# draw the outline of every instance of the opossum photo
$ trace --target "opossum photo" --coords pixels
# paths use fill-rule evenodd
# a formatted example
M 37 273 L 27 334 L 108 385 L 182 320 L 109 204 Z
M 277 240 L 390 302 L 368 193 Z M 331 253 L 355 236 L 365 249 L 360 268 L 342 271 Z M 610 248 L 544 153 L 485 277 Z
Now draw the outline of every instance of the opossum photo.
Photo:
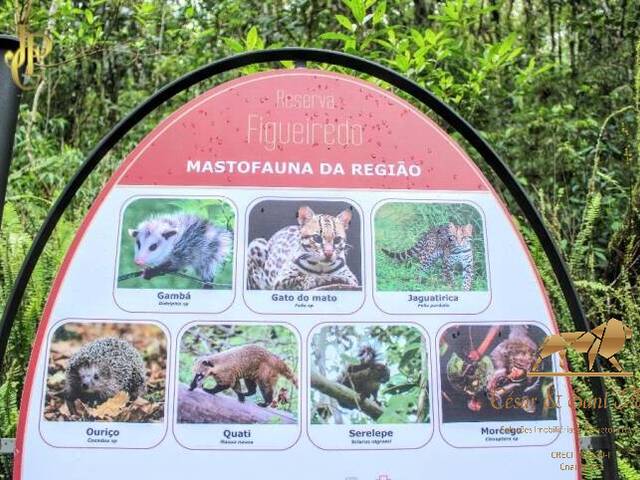
M 143 200 L 132 203 L 125 212 L 124 226 L 125 230 L 122 241 L 119 284 L 120 288 L 200 288 L 211 289 L 230 288 L 232 271 L 233 245 L 234 241 L 232 227 L 235 217 L 230 207 L 222 201 L 209 201 L 200 208 L 185 208 L 188 202 L 197 202 L 197 200 L 174 200 L 169 204 L 172 208 L 159 201 L 151 204 L 146 198 L 142 209 L 137 204 Z M 213 216 L 204 206 L 210 206 L 210 202 L 216 202 Z

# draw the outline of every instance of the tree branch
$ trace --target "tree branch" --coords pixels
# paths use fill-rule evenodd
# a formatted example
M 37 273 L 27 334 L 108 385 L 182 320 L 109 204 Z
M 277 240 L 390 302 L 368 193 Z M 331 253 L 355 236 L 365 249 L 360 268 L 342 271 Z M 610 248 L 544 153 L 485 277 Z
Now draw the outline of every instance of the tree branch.
M 369 399 L 362 400 L 357 392 L 341 384 L 331 381 L 314 371 L 312 371 L 310 381 L 311 387 L 339 401 L 340 405 L 348 405 L 344 408 L 358 409 L 376 421 L 384 412 L 380 405 Z
M 190 392 L 186 385 L 180 384 L 178 388 L 178 423 L 194 423 L 217 424 L 221 423 L 236 424 L 294 424 L 298 421 L 291 413 L 276 409 L 260 407 L 248 401 L 241 403 L 236 399 L 222 394 L 212 395 L 199 389 Z

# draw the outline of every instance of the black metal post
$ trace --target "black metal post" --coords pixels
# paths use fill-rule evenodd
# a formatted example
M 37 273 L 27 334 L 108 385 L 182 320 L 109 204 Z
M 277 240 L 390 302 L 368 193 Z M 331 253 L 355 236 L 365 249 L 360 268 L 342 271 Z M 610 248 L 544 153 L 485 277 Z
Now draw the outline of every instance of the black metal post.
M 2 223 L 3 210 L 8 179 L 11 164 L 14 140 L 18 114 L 18 110 L 20 98 L 20 90 L 11 77 L 11 72 L 4 60 L 5 52 L 16 50 L 19 45 L 18 38 L 11 36 L 0 35 L 0 227 Z

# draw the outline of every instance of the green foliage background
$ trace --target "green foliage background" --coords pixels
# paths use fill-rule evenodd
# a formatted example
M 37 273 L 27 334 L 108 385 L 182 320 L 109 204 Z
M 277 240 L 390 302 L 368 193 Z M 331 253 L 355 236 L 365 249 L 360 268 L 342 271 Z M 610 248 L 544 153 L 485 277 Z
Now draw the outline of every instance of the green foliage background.
M 28 20 L 31 31 L 50 33 L 56 46 L 32 83 L 33 89 L 23 95 L 8 193 L 0 235 L 0 302 L 4 302 L 27 250 L 46 213 L 85 156 L 117 121 L 161 86 L 201 65 L 235 52 L 286 45 L 333 48 L 371 59 L 400 71 L 451 105 L 479 130 L 511 168 L 537 206 L 567 261 L 592 326 L 616 315 L 635 331 L 640 331 L 640 297 L 637 278 L 640 267 L 640 128 L 640 73 L 639 69 L 640 5 L 635 1 L 481 0 L 216 0 L 83 0 L 32 0 Z M 0 383 L 0 434 L 4 437 L 15 435 L 17 409 L 34 334 L 53 278 L 77 226 L 109 174 L 146 133 L 175 108 L 233 74 L 227 74 L 190 88 L 147 117 L 113 149 L 85 184 L 62 219 L 36 269 L 12 333 Z M 639 441 L 640 407 L 632 405 L 623 412 L 612 412 L 621 476 L 625 479 L 640 479 Z M 504 188 L 497 184 L 536 260 L 562 330 L 574 329 L 560 291 L 539 244 Z M 16 10 L 28 2 L 19 0 L 0 3 L 0 32 L 16 32 Z M 623 380 L 606 379 L 608 394 L 624 400 L 640 385 L 640 375 Z M 635 337 L 619 356 L 625 370 L 640 372 L 640 341 Z M 594 411 L 578 410 L 581 435 L 599 434 Z M 584 478 L 600 479 L 599 458 L 584 452 Z M 592 395 L 587 382 L 577 379 L 573 381 L 574 393 L 585 400 Z M 569 358 L 573 370 L 585 370 L 584 358 L 572 354 Z M 483 165 L 474 152 L 446 124 L 440 123 Z M 247 67 L 237 74 L 281 65 Z M 10 475 L 11 462 L 4 457 L 4 477 Z
M 471 291 L 486 291 L 488 287 L 487 280 L 484 238 L 484 227 L 481 215 L 475 207 L 467 204 L 427 204 L 403 202 L 385 203 L 376 211 L 374 221 L 374 230 L 376 250 L 376 288 L 380 291 L 432 291 L 463 290 L 462 270 L 458 265 L 453 275 L 453 286 L 449 286 L 444 280 L 443 271 L 443 263 L 438 259 L 426 273 L 421 267 L 418 259 L 412 258 L 405 262 L 394 260 L 382 252 L 381 248 L 394 252 L 402 252 L 412 247 L 419 241 L 423 234 L 433 228 L 451 222 L 460 227 L 470 223 L 474 229 L 471 244 L 474 261 L 474 272 Z
M 388 366 L 390 373 L 390 380 L 381 385 L 377 396 L 384 413 L 376 420 L 356 409 L 351 410 L 345 409 L 330 401 L 329 397 L 315 390 L 310 390 L 310 412 L 312 424 L 339 423 L 348 425 L 363 424 L 392 424 L 429 423 L 428 384 L 428 362 L 425 346 L 425 338 L 419 328 L 404 326 L 329 326 L 320 328 L 313 336 L 310 354 L 311 368 L 330 380 L 335 381 L 348 365 L 359 363 L 358 352 L 364 344 L 373 347 L 379 355 L 377 360 Z M 419 410 L 421 391 L 425 402 L 420 415 Z M 331 415 L 323 414 L 329 410 Z
M 145 198 L 136 200 L 127 205 L 124 212 L 121 233 L 120 251 L 118 275 L 139 271 L 139 267 L 134 264 L 135 245 L 127 230 L 136 228 L 140 222 L 152 216 L 182 212 L 196 215 L 211 222 L 215 226 L 225 228 L 234 234 L 235 216 L 234 210 L 228 202 L 216 199 L 194 199 Z M 147 280 L 140 278 L 135 278 L 124 280 L 118 282 L 118 288 L 165 288 L 169 289 L 192 288 L 201 288 L 201 284 L 193 280 L 171 275 L 164 275 Z M 232 284 L 233 262 L 233 251 L 215 277 L 216 289 L 230 289 Z M 189 271 L 188 275 L 195 276 L 195 272 Z
M 297 336 L 290 329 L 282 326 L 261 326 L 227 325 L 218 326 L 210 325 L 197 325 L 186 331 L 182 338 L 179 355 L 179 370 L 178 377 L 180 382 L 186 385 L 190 384 L 193 378 L 193 369 L 194 360 L 201 356 L 243 345 L 254 344 L 260 345 L 279 357 L 291 368 L 295 374 L 298 370 L 298 361 L 299 357 Z M 286 405 L 278 405 L 278 409 L 287 411 L 297 417 L 298 411 L 299 391 L 287 380 L 281 375 L 274 390 L 277 393 L 281 387 L 286 388 L 290 395 L 290 403 Z M 258 403 L 264 401 L 258 388 L 255 396 L 247 397 L 246 402 Z M 209 378 L 202 383 L 204 387 L 212 389 L 215 385 L 215 381 Z M 227 390 L 219 394 L 236 397 L 234 392 Z

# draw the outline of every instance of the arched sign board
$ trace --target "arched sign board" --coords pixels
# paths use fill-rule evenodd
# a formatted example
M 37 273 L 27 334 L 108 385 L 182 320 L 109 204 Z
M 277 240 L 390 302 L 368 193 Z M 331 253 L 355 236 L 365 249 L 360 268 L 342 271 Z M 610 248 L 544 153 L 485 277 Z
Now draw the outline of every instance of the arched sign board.
M 123 478 L 142 473 L 161 480 L 203 474 L 248 478 L 373 479 L 461 478 L 485 471 L 517 471 L 520 478 L 580 478 L 576 423 L 568 380 L 527 376 L 540 342 L 557 328 L 545 293 L 524 243 L 491 185 L 461 148 L 429 118 L 393 94 L 356 78 L 317 70 L 299 69 L 250 75 L 211 89 L 170 115 L 132 151 L 98 197 L 73 242 L 54 285 L 39 331 L 25 387 L 15 466 L 15 479 Z M 556 359 L 547 358 L 540 370 L 558 370 Z

